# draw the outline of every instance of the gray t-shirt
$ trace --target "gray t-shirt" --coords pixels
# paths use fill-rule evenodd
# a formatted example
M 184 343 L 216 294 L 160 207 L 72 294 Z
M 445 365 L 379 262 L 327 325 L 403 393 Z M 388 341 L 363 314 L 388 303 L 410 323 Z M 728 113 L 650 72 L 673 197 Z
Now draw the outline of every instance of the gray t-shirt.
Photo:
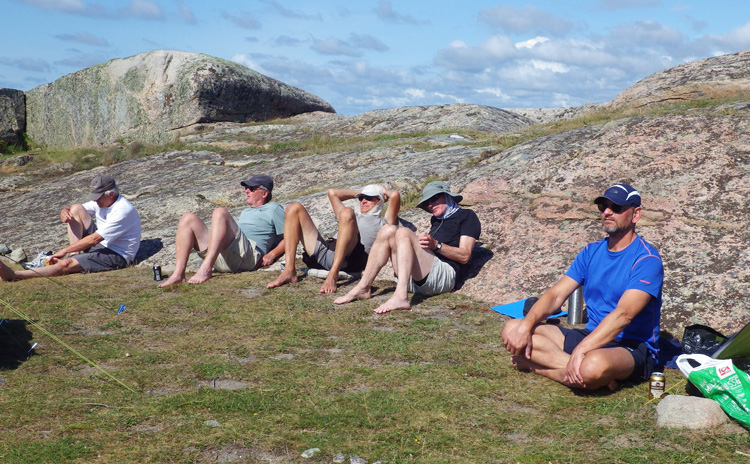
M 243 210 L 237 223 L 245 237 L 254 242 L 262 255 L 266 254 L 278 244 L 283 234 L 284 224 L 284 209 L 278 202 L 270 202 L 254 208 L 247 208 Z
M 360 235 L 360 242 L 364 245 L 365 251 L 368 255 L 373 244 L 380 229 L 387 223 L 385 219 L 379 216 L 356 214 L 356 220 Z

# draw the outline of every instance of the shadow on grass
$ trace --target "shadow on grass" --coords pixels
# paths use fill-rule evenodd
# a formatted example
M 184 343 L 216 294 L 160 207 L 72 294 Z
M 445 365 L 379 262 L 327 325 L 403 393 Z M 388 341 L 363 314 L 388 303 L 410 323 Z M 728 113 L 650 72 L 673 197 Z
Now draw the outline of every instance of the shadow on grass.
M 18 368 L 33 352 L 30 353 L 31 347 L 32 334 L 26 327 L 26 321 L 22 320 L 12 320 L 2 319 L 0 322 L 0 370 L 9 370 Z

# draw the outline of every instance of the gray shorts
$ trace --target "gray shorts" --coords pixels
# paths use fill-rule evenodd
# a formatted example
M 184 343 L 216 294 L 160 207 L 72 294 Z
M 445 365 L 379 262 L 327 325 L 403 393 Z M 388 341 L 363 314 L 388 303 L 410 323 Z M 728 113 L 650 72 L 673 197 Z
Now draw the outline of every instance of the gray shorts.
M 75 259 L 82 268 L 84 273 L 91 273 L 120 269 L 127 267 L 128 263 L 126 259 L 117 253 L 101 244 L 98 244 L 70 258 Z M 92 220 L 91 225 L 83 232 L 83 238 L 92 234 L 97 230 L 95 222 Z
M 255 243 L 244 235 L 240 229 L 232 242 L 219 253 L 213 267 L 217 272 L 226 273 L 234 273 L 254 270 L 262 257 Z M 205 258 L 207 250 L 197 252 L 199 257 Z
M 412 293 L 416 293 L 426 295 L 435 295 L 450 292 L 454 288 L 456 281 L 456 272 L 454 268 L 447 263 L 435 257 L 431 268 L 425 281 L 419 285 L 410 279 L 408 291 Z
M 303 261 L 310 269 L 321 269 L 330 270 L 333 262 L 337 240 L 332 238 L 323 242 L 319 235 L 312 256 L 303 251 Z M 349 255 L 345 257 L 342 263 L 340 271 L 349 272 L 359 272 L 365 269 L 368 256 L 358 234 L 358 243 Z
M 121 269 L 128 266 L 127 260 L 116 252 L 100 244 L 98 244 L 93 247 L 80 254 L 70 257 L 76 260 L 85 273 L 90 273 Z

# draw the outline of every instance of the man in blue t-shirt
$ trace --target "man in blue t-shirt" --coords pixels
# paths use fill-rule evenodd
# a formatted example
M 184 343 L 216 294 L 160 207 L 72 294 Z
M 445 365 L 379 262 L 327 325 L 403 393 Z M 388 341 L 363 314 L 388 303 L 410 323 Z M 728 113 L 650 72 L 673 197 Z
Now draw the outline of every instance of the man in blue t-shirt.
M 211 278 L 213 269 L 219 272 L 236 272 L 249 271 L 272 264 L 284 251 L 283 233 L 284 223 L 284 208 L 279 204 L 272 201 L 273 178 L 265 175 L 255 175 L 240 183 L 244 188 L 247 202 L 250 207 L 242 211 L 239 220 L 235 221 L 225 208 L 216 208 L 212 213 L 211 230 L 195 213 L 185 213 L 179 221 L 175 244 L 176 255 L 175 270 L 166 281 L 162 282 L 159 288 L 186 281 L 185 274 L 187 262 L 191 252 L 195 249 L 203 261 L 198 271 L 187 282 L 193 284 L 200 284 Z
M 430 233 L 417 235 L 411 229 L 388 224 L 381 228 L 371 248 L 363 275 L 359 283 L 344 296 L 334 300 L 334 304 L 344 304 L 360 299 L 369 299 L 371 295 L 371 286 L 380 271 L 390 259 L 398 281 L 393 296 L 374 310 L 379 314 L 400 309 L 410 309 L 408 292 L 432 295 L 448 292 L 454 288 L 460 267 L 468 263 L 471 257 L 474 245 L 481 232 L 480 222 L 474 211 L 458 206 L 464 197 L 451 191 L 447 183 L 435 180 L 424 187 L 419 207 L 432 214 Z
M 505 347 L 512 354 L 511 361 L 520 370 L 529 370 L 571 387 L 593 390 L 606 386 L 614 390 L 620 381 L 627 380 L 636 382 L 648 379 L 658 361 L 658 343 L 662 299 L 663 265 L 659 253 L 635 232 L 635 227 L 642 214 L 640 193 L 630 185 L 617 183 L 594 201 L 599 208 L 603 229 L 609 237 L 588 245 L 580 252 L 563 278 L 541 296 L 523 319 L 510 320 L 505 325 L 502 336 Z M 582 285 L 589 321 L 584 329 L 567 329 L 541 322 L 557 311 L 573 291 Z

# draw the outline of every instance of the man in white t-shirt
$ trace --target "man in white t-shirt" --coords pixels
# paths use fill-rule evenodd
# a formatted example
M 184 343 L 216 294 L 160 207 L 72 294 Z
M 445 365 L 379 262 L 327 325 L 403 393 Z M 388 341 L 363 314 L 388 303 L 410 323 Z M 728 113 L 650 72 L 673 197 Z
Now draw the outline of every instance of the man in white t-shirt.
M 337 291 L 337 280 L 339 271 L 354 272 L 362 271 L 365 267 L 370 249 L 380 229 L 386 224 L 397 225 L 400 206 L 400 194 L 394 190 L 388 190 L 378 185 L 366 185 L 362 190 L 338 189 L 328 189 L 328 197 L 338 223 L 338 230 L 335 238 L 324 240 L 304 206 L 298 202 L 291 203 L 286 207 L 284 233 L 286 246 L 285 251 L 286 265 L 279 277 L 268 284 L 268 289 L 297 281 L 295 258 L 298 242 L 302 243 L 304 251 L 303 261 L 309 268 L 329 270 L 328 274 L 320 290 L 321 293 L 333 293 Z M 355 198 L 359 201 L 360 213 L 355 213 L 353 209 L 345 206 L 342 202 Z M 387 201 L 388 208 L 381 218 L 382 208 Z
M 70 245 L 49 256 L 47 266 L 15 272 L 0 262 L 0 280 L 4 281 L 25 279 L 42 276 L 54 276 L 80 272 L 98 272 L 123 268 L 132 263 L 140 245 L 141 233 L 140 217 L 130 202 L 120 194 L 114 179 L 108 175 L 98 175 L 91 182 L 91 192 L 87 202 L 63 208 L 60 213 L 61 222 L 66 223 Z

